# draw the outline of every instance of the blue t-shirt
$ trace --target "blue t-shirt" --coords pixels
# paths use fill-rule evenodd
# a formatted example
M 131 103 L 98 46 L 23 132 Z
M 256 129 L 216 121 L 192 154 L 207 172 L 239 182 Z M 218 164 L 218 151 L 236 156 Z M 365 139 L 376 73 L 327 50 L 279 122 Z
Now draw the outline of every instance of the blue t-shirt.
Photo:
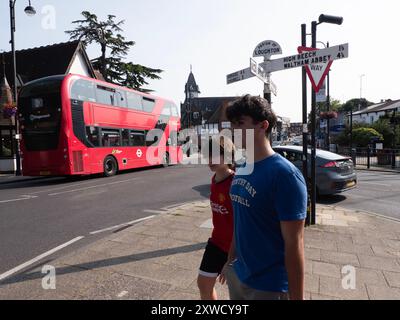
M 236 253 L 237 259 L 233 265 L 239 279 L 245 284 L 252 288 L 265 291 L 282 292 L 288 292 L 288 279 L 285 264 L 284 242 L 280 226 L 280 221 L 305 220 L 307 209 L 307 188 L 302 173 L 291 163 L 277 153 L 263 160 L 254 163 L 253 173 L 245 174 L 244 168 L 238 168 L 231 187 L 230 193 L 234 211 L 234 230 Z

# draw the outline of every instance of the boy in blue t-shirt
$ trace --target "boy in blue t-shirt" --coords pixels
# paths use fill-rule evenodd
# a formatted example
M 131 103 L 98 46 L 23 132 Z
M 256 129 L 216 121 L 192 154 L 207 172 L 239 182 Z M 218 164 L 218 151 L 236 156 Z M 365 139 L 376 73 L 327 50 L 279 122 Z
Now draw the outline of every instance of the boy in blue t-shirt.
M 247 156 L 255 161 L 245 163 L 253 168 L 250 172 L 244 167 L 238 169 L 232 184 L 230 193 L 234 212 L 234 237 L 228 259 L 220 278 L 221 283 L 227 281 L 231 300 L 274 299 L 304 299 L 304 221 L 306 217 L 307 203 L 307 193 L 306 186 L 303 176 L 297 168 L 283 157 L 273 151 L 268 137 L 276 123 L 277 119 L 268 102 L 263 98 L 246 95 L 236 101 L 227 108 L 226 114 L 234 130 L 242 130 L 242 145 L 246 150 Z M 254 136 L 254 141 L 246 141 L 246 130 L 253 130 Z

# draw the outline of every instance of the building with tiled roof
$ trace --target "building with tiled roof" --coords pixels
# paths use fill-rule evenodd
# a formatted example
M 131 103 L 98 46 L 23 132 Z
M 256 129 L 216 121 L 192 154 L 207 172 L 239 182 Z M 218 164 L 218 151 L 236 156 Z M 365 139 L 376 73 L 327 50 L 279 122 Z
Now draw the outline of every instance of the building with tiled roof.
M 379 103 L 375 104 L 356 112 L 353 112 L 353 122 L 355 122 L 371 124 L 375 122 L 382 116 L 393 113 L 393 111 L 400 112 L 400 100 L 392 100 L 383 100 Z

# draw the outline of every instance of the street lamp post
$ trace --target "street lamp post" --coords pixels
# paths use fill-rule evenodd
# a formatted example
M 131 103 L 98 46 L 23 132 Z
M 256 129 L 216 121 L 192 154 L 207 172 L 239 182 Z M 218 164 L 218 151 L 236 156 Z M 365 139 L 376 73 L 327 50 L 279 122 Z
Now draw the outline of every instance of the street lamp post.
M 15 104 L 18 108 L 18 96 L 17 79 L 16 63 L 15 40 L 15 30 L 16 32 L 15 23 L 15 8 L 16 0 L 9 0 L 10 14 L 10 20 L 11 38 L 10 42 L 12 51 L 12 67 L 13 79 L 14 83 L 13 90 Z M 15 175 L 20 176 L 21 174 L 21 163 L 19 147 L 19 137 L 18 114 L 18 110 L 17 108 L 17 112 L 14 117 L 15 143 L 16 168 Z M 36 14 L 35 9 L 31 5 L 31 1 L 29 0 L 29 5 L 25 8 L 25 12 L 28 16 L 32 16 Z
M 311 122 L 311 160 L 311 194 L 310 192 L 311 200 L 311 224 L 316 224 L 316 135 L 316 124 L 316 92 L 312 89 L 312 93 Z M 324 23 L 336 24 L 341 25 L 343 22 L 343 18 L 341 17 L 327 15 L 321 14 L 318 21 L 312 21 L 311 26 L 312 48 L 316 48 L 317 40 L 317 25 Z
M 351 104 L 350 109 L 350 154 L 354 162 L 355 159 L 355 155 L 353 153 L 353 107 Z M 362 90 L 362 78 L 365 77 L 365 74 L 363 74 L 359 76 L 360 78 L 360 97 L 358 105 L 358 110 L 362 109 L 361 108 Z

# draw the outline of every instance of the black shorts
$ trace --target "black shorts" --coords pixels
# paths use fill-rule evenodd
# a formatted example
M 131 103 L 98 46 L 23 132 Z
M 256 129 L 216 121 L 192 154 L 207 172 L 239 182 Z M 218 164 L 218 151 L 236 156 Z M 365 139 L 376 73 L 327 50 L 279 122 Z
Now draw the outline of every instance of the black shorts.
M 228 254 L 214 244 L 209 240 L 208 241 L 199 270 L 199 275 L 210 277 L 217 277 L 221 272 L 227 260 Z

